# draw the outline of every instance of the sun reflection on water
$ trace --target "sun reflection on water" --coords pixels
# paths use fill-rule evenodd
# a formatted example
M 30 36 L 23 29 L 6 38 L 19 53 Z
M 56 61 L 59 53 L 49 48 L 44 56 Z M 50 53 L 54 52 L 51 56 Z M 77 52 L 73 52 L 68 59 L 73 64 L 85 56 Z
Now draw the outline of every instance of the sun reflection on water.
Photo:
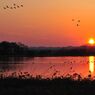
M 89 70 L 92 75 L 94 72 L 94 56 L 89 56 Z

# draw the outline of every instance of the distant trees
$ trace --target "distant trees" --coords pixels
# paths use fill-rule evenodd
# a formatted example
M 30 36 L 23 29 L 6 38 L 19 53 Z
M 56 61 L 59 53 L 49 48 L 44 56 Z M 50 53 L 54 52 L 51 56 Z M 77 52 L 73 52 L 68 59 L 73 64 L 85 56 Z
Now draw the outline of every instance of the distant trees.
M 26 52 L 28 52 L 28 47 L 20 43 L 10 42 L 4 41 L 0 43 L 0 56 L 25 56 Z
M 35 47 L 33 48 L 34 47 L 29 48 L 29 47 L 21 43 L 12 42 L 2 41 L 4 42 L 0 42 L 0 57 L 7 57 L 5 56 L 10 57 L 16 57 L 14 56 L 19 57 L 24 57 L 33 56 L 31 57 L 40 56 L 82 56 L 91 55 L 95 55 L 95 46 L 85 46 L 75 47 L 71 47 L 69 48 L 70 47 L 65 48 L 67 47 L 58 48 L 54 47 L 56 48 L 53 47 L 49 48 L 50 47 L 40 48 L 42 47 L 36 48 Z

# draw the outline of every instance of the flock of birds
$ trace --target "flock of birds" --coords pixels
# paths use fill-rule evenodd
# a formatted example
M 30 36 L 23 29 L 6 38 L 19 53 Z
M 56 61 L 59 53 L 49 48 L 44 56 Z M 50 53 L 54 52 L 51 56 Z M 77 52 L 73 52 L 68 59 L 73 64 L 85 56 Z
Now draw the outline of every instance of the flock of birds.
M 80 26 L 80 20 L 78 18 L 76 25 L 77 27 Z M 71 20 L 74 22 L 77 20 L 73 19 Z
M 80 19 L 72 19 L 72 21 L 74 25 L 74 27 L 77 27 L 78 28 L 77 32 L 78 30 L 79 32 L 79 28 L 78 27 L 80 26 L 80 21 L 81 23 Z
M 21 3 L 21 5 L 18 5 L 14 3 L 12 6 L 5 5 L 7 6 L 3 7 L 4 11 L 6 9 L 15 9 L 19 8 L 24 7 Z

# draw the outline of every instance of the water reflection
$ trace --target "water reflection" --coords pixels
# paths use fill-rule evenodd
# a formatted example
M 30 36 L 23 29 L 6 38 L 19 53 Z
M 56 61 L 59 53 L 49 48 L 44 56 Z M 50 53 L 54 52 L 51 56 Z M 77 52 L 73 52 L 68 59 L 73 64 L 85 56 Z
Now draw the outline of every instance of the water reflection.
M 69 74 L 72 75 L 77 73 L 78 74 L 82 76 L 83 77 L 88 77 L 86 76 L 91 75 L 91 77 L 94 77 L 95 76 L 94 69 L 94 56 L 87 56 L 89 57 L 85 56 L 87 57 L 43 57 L 27 58 L 10 58 L 10 60 L 6 60 L 4 61 L 0 60 L 0 74 L 1 72 L 1 71 L 5 74 L 7 75 L 12 73 L 15 72 L 17 73 L 22 72 L 28 72 L 29 74 L 34 76 L 35 77 L 36 75 L 40 75 L 44 77 L 49 77 L 49 78 L 53 76 L 51 75 L 61 76 L 65 76 Z
M 0 57 L 0 64 L 21 64 L 27 60 L 33 59 L 34 58 L 26 57 Z
M 94 72 L 94 56 L 89 56 L 89 71 L 92 75 Z

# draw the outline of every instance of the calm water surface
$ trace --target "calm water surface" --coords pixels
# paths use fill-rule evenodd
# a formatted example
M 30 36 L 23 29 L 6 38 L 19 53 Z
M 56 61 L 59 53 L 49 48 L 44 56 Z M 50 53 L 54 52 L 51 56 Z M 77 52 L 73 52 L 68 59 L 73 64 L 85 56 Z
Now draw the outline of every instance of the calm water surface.
M 35 76 L 40 75 L 44 77 L 48 77 L 51 78 L 53 76 L 66 76 L 68 74 L 73 75 L 75 73 L 79 74 L 83 77 L 87 77 L 90 73 L 92 77 L 93 76 L 95 75 L 95 67 L 94 69 L 95 59 L 94 61 L 95 57 L 93 56 L 89 56 L 87 57 L 42 57 L 28 58 L 24 58 L 18 59 L 18 58 L 14 60 L 13 58 L 10 58 L 10 60 L 5 60 L 0 61 L 0 73 L 2 73 L 6 75 L 6 76 L 12 74 L 10 73 L 17 72 L 15 73 L 23 72 L 21 73 L 27 72 L 32 75 Z

